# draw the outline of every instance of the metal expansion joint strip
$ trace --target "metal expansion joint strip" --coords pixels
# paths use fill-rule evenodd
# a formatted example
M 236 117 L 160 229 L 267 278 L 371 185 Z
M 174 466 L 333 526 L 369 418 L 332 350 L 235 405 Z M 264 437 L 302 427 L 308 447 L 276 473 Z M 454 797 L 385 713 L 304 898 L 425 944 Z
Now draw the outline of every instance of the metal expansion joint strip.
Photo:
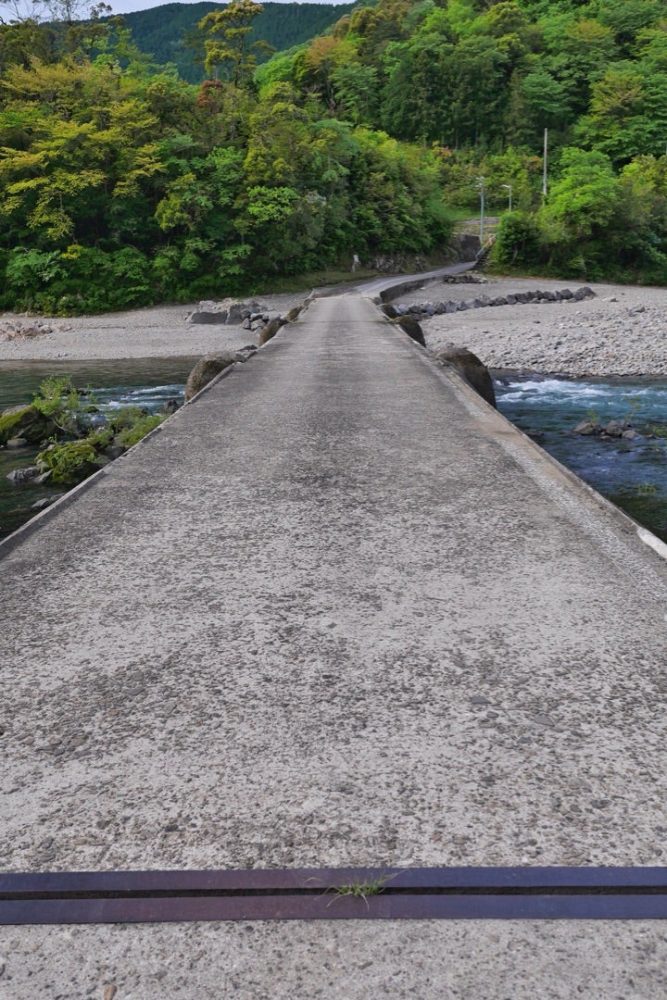
M 179 871 L 15 873 L 0 874 L 0 925 L 248 920 L 437 919 L 667 919 L 667 869 L 651 867 L 624 868 L 530 867 L 504 868 L 474 868 L 226 870 Z

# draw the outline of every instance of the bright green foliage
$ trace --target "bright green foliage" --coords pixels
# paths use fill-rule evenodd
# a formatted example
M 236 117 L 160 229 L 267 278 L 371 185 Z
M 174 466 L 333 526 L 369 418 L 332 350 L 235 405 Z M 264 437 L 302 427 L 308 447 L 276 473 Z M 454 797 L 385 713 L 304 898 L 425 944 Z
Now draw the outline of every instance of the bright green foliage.
M 262 5 L 251 0 L 236 0 L 224 8 L 214 10 L 204 16 L 197 26 L 202 38 L 204 51 L 204 65 L 208 73 L 216 78 L 220 75 L 232 82 L 235 87 L 247 86 L 252 80 L 257 63 L 257 53 L 268 54 L 272 48 L 263 40 L 251 41 L 252 21 L 264 11 Z
M 51 482 L 72 485 L 82 481 L 95 470 L 97 455 L 94 445 L 87 439 L 58 444 L 53 444 L 38 454 L 36 461 L 43 469 L 51 472 Z
M 83 412 L 83 405 L 80 395 L 73 385 L 69 376 L 54 376 L 46 379 L 40 384 L 39 391 L 34 397 L 32 405 L 49 420 L 59 432 L 79 437 L 79 419 Z
M 100 54 L 14 60 L 0 80 L 0 308 L 28 309 L 63 315 L 136 307 L 159 301 L 231 294 L 272 277 L 326 268 L 353 255 L 401 250 L 422 252 L 442 248 L 449 232 L 441 194 L 441 159 L 428 149 L 402 145 L 376 129 L 337 120 L 314 96 L 278 79 L 263 84 L 260 97 L 250 84 L 247 22 L 215 21 L 231 51 L 219 64 L 229 80 L 209 80 L 198 89 L 140 62 L 120 29 L 99 45 Z M 373 74 L 362 68 L 357 77 L 341 74 L 335 85 L 346 99 L 353 119 L 361 121 L 372 98 Z M 318 76 L 326 62 L 327 42 L 303 70 Z M 249 1 L 223 11 L 248 19 L 256 6 Z
M 117 443 L 127 448 L 134 446 L 144 437 L 158 426 L 166 419 L 165 415 L 159 414 L 144 415 L 134 423 L 131 427 L 127 428 L 117 435 Z
M 499 225 L 493 250 L 493 264 L 502 269 L 516 268 L 520 269 L 529 267 L 539 258 L 540 252 L 539 231 L 532 217 L 528 213 L 514 212 L 508 212 L 502 218 Z
M 196 87 L 183 82 L 172 68 L 156 67 L 136 49 L 127 30 L 116 20 L 79 25 L 0 25 L 0 308 L 40 310 L 64 315 L 239 293 L 289 276 L 341 266 L 355 252 L 368 259 L 384 253 L 422 253 L 444 249 L 451 230 L 447 207 L 477 211 L 477 176 L 484 175 L 488 210 L 497 215 L 507 209 L 509 184 L 516 213 L 501 224 L 495 263 L 587 276 L 641 277 L 666 282 L 667 229 L 663 167 L 667 130 L 667 38 L 663 0 L 378 0 L 373 6 L 344 9 L 332 30 L 258 67 L 256 26 L 265 15 L 253 0 L 240 0 L 218 11 L 197 7 L 208 69 L 219 76 Z M 543 128 L 550 129 L 550 197 L 541 204 Z

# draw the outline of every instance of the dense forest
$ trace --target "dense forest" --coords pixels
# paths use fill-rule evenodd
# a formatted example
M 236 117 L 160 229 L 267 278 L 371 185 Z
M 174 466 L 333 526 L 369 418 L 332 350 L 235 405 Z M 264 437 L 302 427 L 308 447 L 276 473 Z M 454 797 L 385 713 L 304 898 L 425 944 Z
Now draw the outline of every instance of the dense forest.
M 578 277 L 667 282 L 667 22 L 663 0 L 419 0 L 384 0 L 346 12 L 327 33 L 262 63 L 267 51 L 253 29 L 262 11 L 252 0 L 209 11 L 200 19 L 195 40 L 208 78 L 197 86 L 182 80 L 175 66 L 161 66 L 140 50 L 122 21 L 97 17 L 87 22 L 40 24 L 31 19 L 0 24 L 0 273 L 4 273 L 0 305 L 65 313 L 237 292 L 272 277 L 325 267 L 351 255 L 442 250 L 451 231 L 451 218 L 474 208 L 481 176 L 492 208 L 501 209 L 511 184 L 514 210 L 503 213 L 493 256 L 494 266 Z M 549 191 L 542 196 L 542 142 L 544 127 L 550 135 Z
M 219 8 L 220 4 L 201 2 L 189 4 L 172 3 L 123 15 L 124 23 L 131 30 L 133 39 L 139 49 L 158 63 L 173 63 L 182 78 L 191 82 L 201 82 L 204 77 L 204 69 L 201 61 L 197 61 L 196 45 L 191 44 L 196 38 L 196 24 L 208 13 Z M 253 22 L 250 37 L 252 41 L 263 40 L 275 51 L 283 51 L 305 42 L 322 33 L 344 14 L 352 10 L 352 4 L 335 6 L 327 3 L 281 3 L 267 2 Z M 264 58 L 271 57 L 268 51 Z

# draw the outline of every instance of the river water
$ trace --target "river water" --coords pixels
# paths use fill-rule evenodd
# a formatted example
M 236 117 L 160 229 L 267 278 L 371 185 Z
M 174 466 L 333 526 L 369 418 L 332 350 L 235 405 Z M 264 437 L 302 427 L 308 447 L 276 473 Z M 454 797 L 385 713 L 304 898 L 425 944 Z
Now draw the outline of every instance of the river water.
M 667 434 L 667 379 L 571 379 L 495 373 L 496 390 L 499 410 L 566 466 L 667 542 L 667 438 L 643 436 L 634 441 L 601 439 L 572 434 L 573 429 L 580 420 L 630 420 L 639 432 L 664 429 Z M 43 379 L 50 375 L 70 375 L 77 388 L 91 388 L 101 410 L 135 404 L 155 413 L 169 398 L 182 401 L 184 384 L 195 359 L 189 358 L 90 362 L 38 362 L 17 364 L 0 362 L 0 408 L 30 401 Z M 33 463 L 36 449 L 14 452 L 0 449 L 0 538 L 14 530 L 35 513 L 32 505 L 57 492 L 53 487 L 13 487 L 5 478 L 9 470 Z
M 0 410 L 13 405 L 30 402 L 43 380 L 49 376 L 69 375 L 77 389 L 92 389 L 97 404 L 102 411 L 130 405 L 137 406 L 155 413 L 169 399 L 183 400 L 184 384 L 196 358 L 170 358 L 115 361 L 76 362 L 38 362 L 20 363 L 0 362 Z M 63 492 L 63 488 L 27 486 L 15 487 L 5 478 L 11 470 L 33 464 L 38 449 L 32 448 L 19 451 L 0 450 L 0 539 L 10 533 L 35 514 L 34 504 Z
M 667 432 L 667 379 L 571 379 L 548 377 L 511 375 L 496 377 L 495 384 L 499 410 L 558 460 L 660 537 L 667 542 L 667 438 L 658 435 Z M 629 421 L 642 435 L 634 441 L 575 435 L 571 432 L 578 423 L 587 420 L 605 424 L 612 420 Z

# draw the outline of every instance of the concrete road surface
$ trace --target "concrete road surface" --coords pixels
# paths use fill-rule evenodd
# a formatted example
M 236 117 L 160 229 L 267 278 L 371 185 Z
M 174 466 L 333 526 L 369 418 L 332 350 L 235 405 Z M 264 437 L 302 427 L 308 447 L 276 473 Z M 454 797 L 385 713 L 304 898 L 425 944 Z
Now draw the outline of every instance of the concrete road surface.
M 2 792 L 0 869 L 26 870 L 370 865 L 662 865 L 665 860 L 667 769 L 667 572 L 664 560 L 640 538 L 633 524 L 559 467 L 427 356 L 360 295 L 317 300 L 249 362 L 241 364 L 88 486 L 0 547 Z M 326 923 L 3 929 L 0 933 L 0 999 L 104 997 L 104 984 L 117 986 L 116 998 L 466 998 L 654 998 L 666 993 L 667 932 L 663 924 Z

